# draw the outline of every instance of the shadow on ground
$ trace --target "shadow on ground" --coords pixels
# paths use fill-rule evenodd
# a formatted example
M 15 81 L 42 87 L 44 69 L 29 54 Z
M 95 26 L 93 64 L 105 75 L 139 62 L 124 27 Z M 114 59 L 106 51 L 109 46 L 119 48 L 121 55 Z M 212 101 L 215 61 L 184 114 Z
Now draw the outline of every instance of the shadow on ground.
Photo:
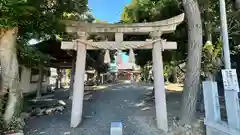
M 110 123 L 116 121 L 122 122 L 124 127 L 123 131 L 125 135 L 160 135 L 162 132 L 156 129 L 155 120 L 155 112 L 154 103 L 150 100 L 145 100 L 149 97 L 146 94 L 149 86 L 127 84 L 123 85 L 118 85 L 94 92 L 91 99 L 84 102 L 83 121 L 76 129 L 70 128 L 71 100 L 68 100 L 66 95 L 68 92 L 64 91 L 60 91 L 55 93 L 55 98 L 63 100 L 67 103 L 67 107 L 65 109 L 62 113 L 57 113 L 53 115 L 34 117 L 29 118 L 26 123 L 24 131 L 26 135 L 38 135 L 40 134 L 47 135 L 109 135 L 110 133 Z M 179 114 L 180 102 L 180 92 L 174 91 L 168 91 L 167 93 L 168 115 L 170 119 Z

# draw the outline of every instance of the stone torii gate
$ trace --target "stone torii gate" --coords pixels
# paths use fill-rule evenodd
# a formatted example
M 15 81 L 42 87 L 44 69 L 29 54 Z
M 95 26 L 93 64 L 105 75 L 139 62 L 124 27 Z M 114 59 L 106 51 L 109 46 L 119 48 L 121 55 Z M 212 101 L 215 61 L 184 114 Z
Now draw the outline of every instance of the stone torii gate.
M 65 50 L 76 50 L 77 52 L 75 79 L 73 90 L 73 96 L 71 118 L 71 127 L 77 127 L 82 120 L 83 99 L 84 95 L 84 79 L 86 55 L 86 50 L 95 50 L 99 49 L 114 50 L 140 49 L 152 49 L 154 80 L 155 96 L 156 112 L 156 116 L 157 128 L 158 128 L 164 131 L 168 131 L 168 126 L 167 113 L 165 92 L 164 83 L 163 68 L 162 55 L 162 51 L 167 50 L 177 49 L 177 42 L 168 42 L 165 40 L 161 39 L 161 35 L 167 33 L 171 33 L 175 31 L 177 26 L 184 20 L 184 13 L 174 17 L 166 20 L 148 23 L 122 24 L 104 24 L 76 22 L 66 22 L 66 31 L 69 33 L 77 33 L 79 38 L 71 42 L 62 42 L 61 48 Z M 87 39 L 90 34 L 97 34 L 95 33 L 104 34 L 114 33 L 115 41 L 111 41 L 95 42 Z M 151 35 L 152 39 L 144 41 L 123 41 L 123 34 L 146 34 Z

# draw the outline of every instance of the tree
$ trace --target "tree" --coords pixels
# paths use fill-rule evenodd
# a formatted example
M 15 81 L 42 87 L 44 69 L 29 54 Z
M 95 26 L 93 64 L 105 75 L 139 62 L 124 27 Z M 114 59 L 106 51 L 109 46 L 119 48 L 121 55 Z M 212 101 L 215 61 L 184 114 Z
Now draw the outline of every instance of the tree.
M 14 110 L 16 107 L 18 102 L 21 97 L 20 93 L 18 90 L 18 65 L 16 48 L 15 43 L 16 45 L 16 41 L 18 29 L 16 28 L 8 28 L 7 30 L 3 29 L 4 33 L 5 34 L 1 33 L 0 48 L 2 51 L 0 52 L 1 72 L 1 81 L 2 79 L 1 86 L 1 99 L 2 101 L 4 95 L 9 92 L 7 106 L 5 110 L 4 117 L 4 122 L 5 120 L 7 124 L 9 124 L 13 116 L 15 111 Z M 0 103 L 3 102 L 3 101 L 0 102 Z
M 125 7 L 123 12 L 122 15 L 121 22 L 126 23 L 148 22 L 158 21 L 170 18 L 179 14 L 183 12 L 183 9 L 180 2 L 175 0 L 133 0 L 131 4 Z M 172 75 L 172 81 L 173 81 L 177 80 L 175 75 L 173 74 L 176 73 L 179 69 L 175 67 L 177 67 L 184 62 L 185 62 L 186 56 L 186 45 L 187 39 L 186 32 L 186 28 L 185 21 L 184 23 L 178 26 L 177 29 L 174 33 L 162 35 L 162 38 L 169 39 L 167 40 L 177 41 L 178 45 L 178 49 L 175 51 L 170 51 L 172 52 L 167 51 L 163 52 L 164 61 L 164 65 L 169 65 L 170 62 L 171 68 L 170 73 L 167 73 L 167 78 Z M 151 50 L 137 50 L 135 51 L 136 55 L 136 63 L 142 67 L 150 61 L 152 61 L 152 57 Z M 142 36 L 130 35 L 124 40 L 140 40 L 140 41 L 150 37 L 146 36 Z
M 17 111 L 16 109 L 21 99 L 21 92 L 18 87 L 18 81 L 19 83 L 18 74 L 18 68 L 17 51 L 16 49 L 17 45 L 17 41 L 27 41 L 32 38 L 45 39 L 55 35 L 63 32 L 63 26 L 58 21 L 62 19 L 68 18 L 67 14 L 70 13 L 74 14 L 76 18 L 80 18 L 83 13 L 87 10 L 87 0 L 67 0 L 63 1 L 49 0 L 44 1 L 26 0 L 1 0 L 0 5 L 1 10 L 0 13 L 0 51 L 1 75 L 1 79 L 0 100 L 2 100 L 5 95 L 8 94 L 7 106 L 5 110 L 4 117 L 5 124 L 9 124 Z
M 221 41 L 219 41 L 219 35 L 216 30 L 220 27 L 219 0 L 201 1 L 199 8 L 197 1 L 193 0 L 183 0 L 183 4 L 188 22 L 189 38 L 188 41 L 188 55 L 187 72 L 185 76 L 184 90 L 183 92 L 181 114 L 181 118 L 182 122 L 186 124 L 190 124 L 194 118 L 196 107 L 196 103 L 198 91 L 200 87 L 200 68 L 206 73 L 211 73 L 211 76 L 216 75 L 216 72 L 219 71 L 221 66 L 218 61 L 221 54 Z M 240 29 L 238 19 L 240 15 L 238 11 L 235 11 L 230 1 L 227 1 L 226 5 L 227 9 L 228 21 L 229 29 L 229 35 L 232 39 L 231 42 L 233 46 L 237 44 L 238 40 L 235 36 L 238 34 Z M 209 57 L 203 56 L 202 59 L 204 65 L 200 66 L 200 65 L 201 63 L 202 36 L 204 36 L 205 41 L 211 41 L 211 44 L 205 43 L 203 53 Z M 202 33 L 202 26 L 204 29 L 204 35 Z M 201 12 L 202 18 L 201 17 L 199 12 Z M 201 20 L 204 25 L 201 25 Z
M 181 121 L 185 124 L 191 124 L 191 123 L 194 117 L 195 119 L 196 104 L 198 92 L 200 84 L 201 59 L 203 41 L 202 40 L 202 29 L 201 14 L 199 9 L 198 2 L 195 0 L 183 0 L 183 4 L 185 11 L 187 20 L 188 28 L 188 52 L 186 72 L 184 85 L 184 89 L 182 98 L 181 117 Z

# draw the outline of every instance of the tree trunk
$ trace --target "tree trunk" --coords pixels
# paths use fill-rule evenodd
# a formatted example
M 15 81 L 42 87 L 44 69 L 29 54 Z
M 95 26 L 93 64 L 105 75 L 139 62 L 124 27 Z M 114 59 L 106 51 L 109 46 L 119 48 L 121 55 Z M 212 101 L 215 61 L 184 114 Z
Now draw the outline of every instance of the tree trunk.
M 18 74 L 19 67 L 17 59 L 16 42 L 18 32 L 18 28 L 13 28 L 5 29 L 1 28 L 0 37 L 0 53 L 1 73 L 1 88 L 0 92 L 4 94 L 1 95 L 5 95 L 8 91 L 8 97 L 7 104 L 3 118 L 6 124 L 10 123 L 14 115 L 19 111 L 16 107 L 19 107 L 20 103 L 22 97 L 20 89 L 18 88 L 19 80 L 19 72 Z
M 63 84 L 62 80 L 64 75 L 63 69 L 60 70 L 59 79 L 59 83 L 61 90 L 63 88 Z
M 41 67 L 39 69 L 39 78 L 37 86 L 37 92 L 36 97 L 38 100 L 41 96 L 42 85 L 44 74 L 44 69 L 45 68 Z
M 207 42 L 211 42 L 212 44 L 212 24 L 210 23 L 212 23 L 210 18 L 209 7 L 209 1 L 207 0 L 205 4 L 205 8 L 204 17 L 205 18 L 204 21 L 205 25 L 204 23 L 205 30 L 205 34 L 206 40 Z
M 206 35 L 204 36 L 206 36 L 206 40 L 207 42 L 211 42 L 212 44 L 212 33 L 211 32 L 213 31 L 210 30 L 211 28 L 210 29 L 211 25 L 212 24 L 208 23 L 204 25 L 207 25 L 205 27 L 205 31 Z
M 182 97 L 181 116 L 181 122 L 184 124 L 192 124 L 194 117 L 195 119 L 196 105 L 198 91 L 200 87 L 200 75 L 201 65 L 202 43 L 202 25 L 200 12 L 197 0 L 183 0 L 183 4 L 185 11 L 188 23 L 188 54 L 187 65 L 186 69 L 187 69 L 184 85 L 184 89 Z
M 203 20 L 202 18 L 204 33 L 205 42 L 212 42 L 212 34 L 213 30 L 212 25 L 211 12 L 210 5 L 211 7 L 210 3 L 211 4 L 209 0 L 202 0 L 197 2 L 199 2 L 199 7 L 202 14 Z
M 59 89 L 58 88 L 59 83 L 58 76 L 57 74 L 55 85 L 55 89 Z
M 60 88 L 59 83 L 61 83 L 60 81 L 61 79 L 61 72 L 59 68 L 57 70 L 57 75 L 56 82 L 55 86 L 56 85 L 55 89 L 56 89 Z M 61 85 L 62 84 L 60 84 L 60 85 Z
M 172 83 L 177 83 L 177 66 L 175 66 L 174 68 L 173 66 L 172 73 Z
M 204 23 L 205 31 L 206 41 L 210 41 L 212 44 L 212 31 L 213 33 L 212 23 L 210 11 L 210 2 L 209 0 L 205 0 L 204 3 L 204 10 L 205 8 L 204 15 L 204 19 L 205 25 Z

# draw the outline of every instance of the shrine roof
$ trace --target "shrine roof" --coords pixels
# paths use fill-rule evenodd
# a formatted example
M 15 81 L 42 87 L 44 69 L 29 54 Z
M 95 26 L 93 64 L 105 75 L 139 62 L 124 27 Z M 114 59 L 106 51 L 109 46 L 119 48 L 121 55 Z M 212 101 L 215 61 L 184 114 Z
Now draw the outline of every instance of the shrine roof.
M 72 61 L 72 56 L 71 52 L 64 50 L 61 49 L 61 41 L 56 39 L 48 39 L 50 40 L 43 41 L 32 46 L 34 47 L 43 53 L 49 55 L 54 58 L 56 59 L 51 61 L 54 66 L 56 66 L 56 64 L 67 63 L 71 63 Z

